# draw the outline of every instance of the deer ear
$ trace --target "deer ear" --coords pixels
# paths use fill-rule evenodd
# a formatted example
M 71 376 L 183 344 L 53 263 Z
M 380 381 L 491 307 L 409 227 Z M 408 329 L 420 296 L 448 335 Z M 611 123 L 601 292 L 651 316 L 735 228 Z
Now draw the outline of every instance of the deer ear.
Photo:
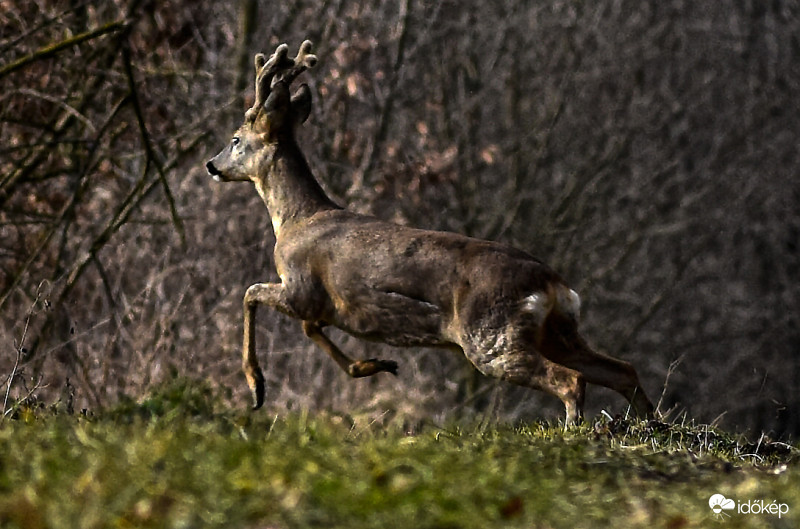
M 275 131 L 283 127 L 290 109 L 290 99 L 288 89 L 284 82 L 278 82 L 272 88 L 270 93 L 265 102 L 262 110 L 259 114 L 259 119 L 261 127 Z
M 291 104 L 294 115 L 294 124 L 298 125 L 305 122 L 310 114 L 312 102 L 312 98 L 310 89 L 306 84 L 302 84 L 291 98 Z

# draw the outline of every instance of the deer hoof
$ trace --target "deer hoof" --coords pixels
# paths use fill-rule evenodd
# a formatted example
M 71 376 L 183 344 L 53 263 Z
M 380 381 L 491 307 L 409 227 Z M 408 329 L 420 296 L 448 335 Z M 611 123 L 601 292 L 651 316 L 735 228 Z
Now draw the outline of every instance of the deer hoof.
M 389 360 L 387 361 L 381 361 L 384 365 L 384 371 L 386 371 L 390 373 L 395 376 L 397 376 L 398 370 L 398 366 L 397 362 Z
M 251 409 L 256 410 L 262 407 L 265 399 L 265 379 L 262 372 L 259 368 L 256 368 L 253 374 L 253 378 L 251 382 L 251 389 L 254 403 Z

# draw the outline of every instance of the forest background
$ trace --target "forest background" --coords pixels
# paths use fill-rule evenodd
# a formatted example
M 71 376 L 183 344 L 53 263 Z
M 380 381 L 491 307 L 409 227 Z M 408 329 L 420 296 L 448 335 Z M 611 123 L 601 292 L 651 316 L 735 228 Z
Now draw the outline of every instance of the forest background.
M 277 280 L 272 259 L 273 235 L 266 210 L 251 185 L 213 183 L 203 164 L 227 142 L 252 100 L 252 56 L 287 41 L 292 54 L 304 38 L 313 40 L 320 64 L 302 77 L 314 94 L 312 114 L 297 136 L 314 172 L 335 201 L 395 222 L 508 242 L 546 260 L 582 295 L 584 333 L 599 349 L 632 362 L 660 410 L 744 432 L 796 438 L 800 432 L 800 90 L 800 5 L 795 1 L 728 0 L 643 2 L 626 0 L 480 1 L 241 0 L 237 2 L 118 0 L 0 0 L 0 365 L 5 399 L 26 399 L 92 409 L 139 397 L 156 383 L 177 375 L 211 381 L 234 407 L 249 404 L 240 364 L 242 295 L 251 282 Z M 548 396 L 478 376 L 463 358 L 433 350 L 389 350 L 333 332 L 332 337 L 354 355 L 391 357 L 400 362 L 400 376 L 351 381 L 304 337 L 296 321 L 261 310 L 258 336 L 271 407 L 369 414 L 377 420 L 443 421 L 473 418 L 511 422 L 561 417 L 560 404 Z M 590 388 L 588 414 L 624 412 L 624 402 L 610 391 Z

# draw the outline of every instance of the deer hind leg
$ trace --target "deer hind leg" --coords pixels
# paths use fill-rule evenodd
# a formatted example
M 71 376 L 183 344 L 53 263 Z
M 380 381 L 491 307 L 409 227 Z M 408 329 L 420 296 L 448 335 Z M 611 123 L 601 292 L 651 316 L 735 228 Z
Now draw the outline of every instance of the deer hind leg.
M 586 383 L 583 376 L 577 371 L 550 361 L 533 349 L 502 351 L 493 352 L 491 347 L 481 350 L 469 348 L 464 350 L 466 356 L 481 373 L 519 385 L 543 391 L 560 399 L 564 403 L 566 414 L 565 426 L 573 425 L 582 420 Z
M 535 353 L 528 355 L 526 370 L 522 373 L 522 378 L 509 377 L 508 380 L 517 384 L 542 390 L 559 398 L 564 404 L 566 413 L 565 422 L 566 427 L 583 421 L 583 411 L 586 383 L 584 377 L 579 373 L 573 370 L 549 361 Z
M 610 357 L 593 350 L 583 342 L 577 350 L 579 354 L 574 357 L 568 356 L 563 364 L 581 372 L 588 382 L 604 386 L 614 390 L 623 395 L 630 404 L 635 414 L 640 417 L 654 417 L 654 408 L 640 384 L 636 370 L 630 363 Z
M 627 399 L 636 415 L 642 417 L 653 417 L 654 408 L 641 386 L 635 368 L 629 363 L 594 351 L 577 331 L 576 325 L 572 322 L 559 322 L 548 321 L 545 326 L 541 349 L 542 353 L 551 360 L 581 373 L 588 382 L 604 386 L 616 391 Z
M 389 360 L 370 359 L 366 360 L 354 360 L 348 356 L 343 352 L 323 333 L 320 325 L 312 321 L 304 320 L 302 324 L 305 334 L 334 360 L 340 368 L 353 378 L 358 378 L 371 376 L 380 372 L 387 372 L 397 375 L 397 370 L 398 366 L 396 362 Z

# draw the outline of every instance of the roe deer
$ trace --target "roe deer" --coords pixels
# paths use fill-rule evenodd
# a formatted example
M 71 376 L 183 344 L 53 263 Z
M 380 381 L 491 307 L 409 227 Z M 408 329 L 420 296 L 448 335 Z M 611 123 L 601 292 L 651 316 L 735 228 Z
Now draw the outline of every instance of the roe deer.
M 265 402 L 265 380 L 257 361 L 255 342 L 255 312 L 260 303 L 300 320 L 305 334 L 319 346 L 351 377 L 365 377 L 381 372 L 397 373 L 397 363 L 388 359 L 351 360 L 322 331 L 331 324 L 352 335 L 397 346 L 433 346 L 461 351 L 481 373 L 550 393 L 564 401 L 567 425 L 581 419 L 586 381 L 605 386 L 623 394 L 638 415 L 651 415 L 654 409 L 640 385 L 635 369 L 629 363 L 594 352 L 577 330 L 580 299 L 553 270 L 529 254 L 506 245 L 450 233 L 409 228 L 345 210 L 329 199 L 314 177 L 294 138 L 295 128 L 309 117 L 312 94 L 305 83 L 290 97 L 289 86 L 298 75 L 317 62 L 306 40 L 293 60 L 287 56 L 288 46 L 281 44 L 268 60 L 262 53 L 255 56 L 256 100 L 229 145 L 205 165 L 217 181 L 253 181 L 271 216 L 275 236 L 274 259 L 281 283 L 260 283 L 249 286 L 244 297 L 243 368 L 257 409 Z

